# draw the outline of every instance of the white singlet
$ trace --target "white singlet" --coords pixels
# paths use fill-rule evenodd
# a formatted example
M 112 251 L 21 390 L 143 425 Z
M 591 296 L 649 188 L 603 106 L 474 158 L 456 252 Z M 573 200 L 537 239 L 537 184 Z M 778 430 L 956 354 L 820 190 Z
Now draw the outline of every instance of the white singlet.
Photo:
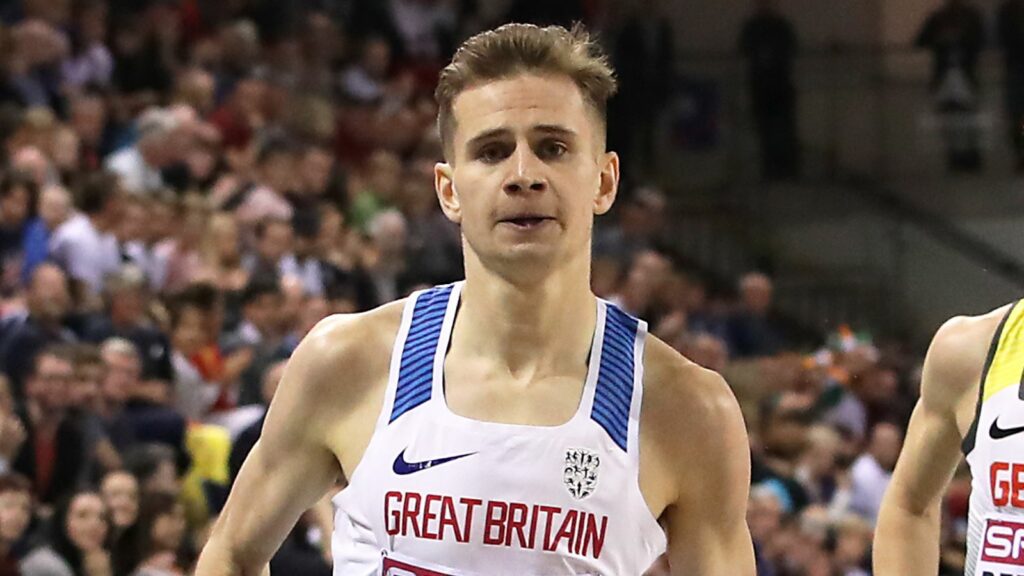
M 982 378 L 975 420 L 964 442 L 964 449 L 972 476 L 972 491 L 970 499 L 966 566 L 965 576 L 1024 576 L 1024 382 L 1024 305 L 1019 300 L 1011 309 L 1000 325 L 993 340 Z
M 561 425 L 547 427 L 484 422 L 457 415 L 448 409 L 444 396 L 443 365 L 459 301 L 461 282 L 418 292 L 409 298 L 395 343 L 383 409 L 366 452 L 350 478 L 348 487 L 335 497 L 336 513 L 333 549 L 335 576 L 605 575 L 640 576 L 667 547 L 664 532 L 648 508 L 639 488 L 639 427 L 643 372 L 642 360 L 646 325 L 604 301 L 598 301 L 598 319 L 591 349 L 588 374 L 576 415 Z

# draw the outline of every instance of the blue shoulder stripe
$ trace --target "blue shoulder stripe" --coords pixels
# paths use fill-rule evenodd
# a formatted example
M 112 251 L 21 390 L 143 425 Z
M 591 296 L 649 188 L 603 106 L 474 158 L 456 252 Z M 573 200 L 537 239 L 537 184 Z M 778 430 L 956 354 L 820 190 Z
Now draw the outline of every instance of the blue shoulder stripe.
M 639 321 L 613 305 L 608 304 L 599 369 L 591 418 L 605 430 L 611 438 L 622 450 L 627 451 L 630 410 L 633 396 L 635 359 L 635 345 Z
M 403 347 L 394 402 L 389 422 L 394 422 L 399 416 L 428 401 L 431 397 L 433 368 L 436 351 L 453 285 L 448 285 L 434 288 L 420 294 L 414 306 L 413 315 Z

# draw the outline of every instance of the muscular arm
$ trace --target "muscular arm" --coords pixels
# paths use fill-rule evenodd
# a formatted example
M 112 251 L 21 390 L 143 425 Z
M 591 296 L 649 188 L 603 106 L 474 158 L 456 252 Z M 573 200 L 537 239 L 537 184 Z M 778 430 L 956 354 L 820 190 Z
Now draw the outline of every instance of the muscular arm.
M 937 332 L 926 358 L 922 378 L 921 397 L 913 413 L 902 452 L 883 502 L 874 539 L 874 570 L 878 576 L 895 576 L 934 575 L 938 572 L 941 510 L 942 497 L 960 460 L 961 431 L 964 414 L 969 414 L 975 404 L 982 370 L 990 343 L 999 320 L 1006 313 L 1004 309 L 997 314 L 972 319 L 960 318 L 949 321 Z
M 653 436 L 646 449 L 653 451 L 658 460 L 649 478 L 657 478 L 644 493 L 663 493 L 661 501 L 667 504 L 661 517 L 668 534 L 668 555 L 672 575 L 731 576 L 753 576 L 755 572 L 753 545 L 746 523 L 746 509 L 750 479 L 749 443 L 739 406 L 722 377 L 677 357 L 669 362 L 669 370 L 659 370 L 658 378 L 675 380 L 657 391 L 652 390 L 650 401 L 646 389 L 644 407 L 650 417 L 644 420 Z M 663 356 L 676 353 L 665 351 L 656 355 Z
M 337 380 L 337 353 L 345 345 L 338 341 L 336 323 L 345 320 L 329 319 L 320 324 L 300 345 L 286 367 L 282 381 L 268 412 L 262 435 L 242 467 L 226 505 L 199 560 L 196 576 L 255 576 L 261 573 L 302 512 L 314 505 L 324 495 L 341 473 L 337 459 L 325 442 L 330 420 L 338 414 L 327 411 L 323 399 L 327 397 L 344 400 L 339 390 L 330 388 Z

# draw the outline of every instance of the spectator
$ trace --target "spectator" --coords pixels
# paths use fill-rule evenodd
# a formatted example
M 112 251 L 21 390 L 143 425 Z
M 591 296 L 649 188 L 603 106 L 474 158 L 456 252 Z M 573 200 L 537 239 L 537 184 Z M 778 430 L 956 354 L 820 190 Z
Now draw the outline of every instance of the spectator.
M 872 429 L 867 451 L 855 461 L 851 470 L 852 492 L 850 505 L 851 509 L 874 525 L 886 489 L 892 477 L 892 473 L 902 446 L 903 434 L 899 427 L 893 424 L 883 422 L 878 424 Z
M 14 469 L 31 480 L 36 497 L 41 503 L 52 504 L 73 491 L 90 462 L 79 420 L 69 415 L 69 394 L 74 378 L 72 350 L 67 347 L 52 347 L 41 350 L 34 359 L 31 370 L 26 379 L 26 400 L 22 416 L 27 436 L 23 447 L 14 463 Z
M 738 357 L 764 356 L 774 354 L 782 348 L 783 343 L 782 338 L 771 316 L 772 310 L 774 287 L 770 278 L 761 273 L 749 273 L 740 280 L 740 297 L 739 309 L 729 322 L 729 339 L 730 351 Z
M 221 346 L 226 354 L 240 353 L 247 350 L 252 359 L 241 375 L 242 380 L 237 402 L 241 405 L 259 402 L 259 390 L 261 379 L 259 368 L 279 355 L 282 338 L 279 316 L 283 296 L 277 283 L 272 279 L 257 278 L 252 279 L 243 294 L 242 305 L 242 322 L 234 332 L 225 336 Z
M 792 25 L 777 8 L 775 0 L 755 0 L 755 12 L 744 23 L 739 41 L 740 49 L 747 61 L 752 109 L 761 151 L 762 178 L 769 181 L 794 179 L 799 175 L 800 157 L 796 109 L 797 93 L 793 78 L 793 68 L 798 46 L 797 35 Z
M 14 293 L 20 284 L 22 267 L 26 258 L 28 236 L 38 195 L 38 188 L 35 181 L 21 174 L 10 172 L 0 178 L 0 293 L 8 296 Z
M 163 109 L 151 108 L 140 117 L 137 124 L 138 139 L 136 143 L 119 151 L 108 157 L 105 163 L 106 168 L 120 178 L 121 185 L 129 192 L 137 194 L 151 194 L 165 188 L 165 183 L 160 171 L 175 163 L 180 157 L 182 150 L 174 148 L 178 143 L 175 134 L 180 128 L 179 121 L 172 112 Z
M 141 502 L 137 521 L 130 529 L 123 539 L 116 559 L 117 573 L 135 576 L 160 576 L 185 575 L 189 562 L 182 551 L 185 543 L 186 526 L 185 511 L 183 506 L 174 495 L 162 492 L 145 495 Z
M 178 458 L 173 449 L 165 445 L 153 443 L 137 445 L 125 453 L 125 462 L 126 470 L 132 474 L 137 480 L 141 493 L 146 495 L 158 493 L 176 496 L 181 493 L 181 486 L 178 470 Z
M 967 0 L 947 0 L 945 4 L 929 16 L 917 37 L 916 46 L 932 51 L 933 63 L 930 87 L 936 111 L 940 116 L 947 152 L 947 167 L 952 172 L 978 172 L 982 166 L 982 158 L 979 146 L 979 131 L 975 115 L 979 104 L 977 69 L 978 58 L 984 43 L 984 28 L 981 13 Z
M 103 385 L 104 403 L 103 417 L 112 440 L 120 451 L 140 442 L 159 442 L 178 450 L 178 454 L 184 454 L 185 421 L 182 416 L 169 406 L 171 399 L 169 388 L 163 384 L 144 384 L 141 379 L 142 370 L 141 357 L 132 342 L 118 338 L 112 338 L 102 343 L 101 354 L 105 369 Z
M 62 324 L 71 304 L 66 277 L 59 268 L 51 264 L 45 264 L 38 267 L 34 273 L 26 296 L 27 314 L 13 317 L 7 320 L 3 328 L 3 339 L 0 345 L 0 356 L 3 370 L 10 378 L 15 399 L 19 402 L 24 398 L 24 381 L 31 369 L 37 353 L 49 345 L 75 342 L 76 336 Z
M 169 343 L 167 337 L 146 318 L 146 311 L 150 303 L 146 280 L 141 270 L 133 266 L 125 266 L 117 273 L 108 278 L 105 293 L 107 304 L 105 312 L 94 315 L 86 331 L 86 340 L 99 344 L 113 337 L 123 338 L 133 343 L 143 361 L 142 376 L 150 392 L 150 399 L 160 402 L 167 397 L 167 393 L 160 391 L 167 388 L 172 378 Z
M 56 228 L 50 240 L 50 253 L 55 262 L 67 271 L 70 277 L 93 297 L 101 293 L 106 275 L 114 272 L 120 267 L 121 259 L 116 237 L 112 234 L 122 215 L 122 193 L 114 177 L 105 173 L 99 173 L 89 177 L 82 185 L 80 191 L 80 212 Z
M 122 470 L 114 470 L 105 475 L 100 484 L 100 491 L 106 506 L 110 513 L 111 530 L 114 536 L 113 541 L 119 541 L 128 529 L 136 524 L 139 515 L 140 497 L 138 480 L 129 472 Z
M 19 576 L 18 562 L 25 542 L 25 537 L 32 518 L 32 504 L 31 485 L 25 477 L 17 474 L 6 473 L 0 475 L 0 576 Z
M 49 254 L 49 245 L 53 232 L 71 217 L 73 205 L 70 192 L 61 185 L 48 185 L 43 188 L 39 196 L 36 210 L 38 217 L 29 222 L 24 238 L 24 247 L 25 251 L 21 279 L 22 285 L 28 282 L 37 266 L 45 261 Z
M 244 259 L 243 264 L 249 274 L 250 278 L 258 277 L 279 279 L 289 265 L 285 263 L 290 260 L 290 267 L 294 270 L 296 264 L 291 256 L 294 240 L 294 231 L 291 223 L 287 220 L 268 218 L 257 223 L 255 229 L 255 252 L 249 257 Z
M 73 493 L 58 506 L 51 521 L 49 538 L 46 544 L 34 550 L 20 563 L 21 576 L 113 576 L 110 552 L 104 547 L 109 529 L 106 508 L 100 495 L 88 490 Z

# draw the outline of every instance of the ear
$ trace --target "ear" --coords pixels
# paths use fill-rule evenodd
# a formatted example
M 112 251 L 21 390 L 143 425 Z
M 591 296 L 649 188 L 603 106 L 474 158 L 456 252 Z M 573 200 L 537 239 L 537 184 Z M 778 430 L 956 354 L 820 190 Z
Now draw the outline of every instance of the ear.
M 594 199 L 593 210 L 595 215 L 602 215 L 608 212 L 616 199 L 619 181 L 620 171 L 619 156 L 614 152 L 608 152 L 603 155 L 601 172 L 599 176 L 599 183 L 597 192 Z
M 435 185 L 435 191 L 439 200 L 442 210 L 448 219 L 457 224 L 461 224 L 461 206 L 457 191 L 455 189 L 453 177 L 453 169 L 451 165 L 442 162 L 436 164 L 434 169 Z

